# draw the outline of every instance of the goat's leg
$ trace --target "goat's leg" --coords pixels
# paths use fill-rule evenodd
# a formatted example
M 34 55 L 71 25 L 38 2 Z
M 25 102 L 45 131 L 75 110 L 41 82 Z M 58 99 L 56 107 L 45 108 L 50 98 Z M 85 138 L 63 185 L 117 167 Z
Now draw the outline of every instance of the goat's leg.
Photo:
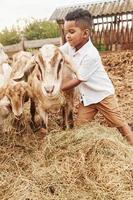
M 48 131 L 48 113 L 43 110 L 44 109 L 39 108 L 39 112 L 42 119 L 42 126 L 40 130 L 40 132 L 43 138 L 47 133 Z
M 74 124 L 73 119 L 73 113 L 72 106 L 71 106 L 67 104 L 61 108 L 62 112 L 63 121 L 62 126 L 63 130 L 71 128 L 73 128 Z
M 35 116 L 36 110 L 35 103 L 31 98 L 30 112 L 31 116 L 31 120 L 30 125 L 31 129 L 35 132 L 37 131 L 37 128 L 35 120 Z
M 21 115 L 19 116 L 15 116 L 15 118 L 13 118 L 12 125 L 15 129 L 17 133 L 18 132 L 20 135 L 25 129 L 25 124 L 23 120 L 23 116 Z
M 62 129 L 65 130 L 66 128 L 66 112 L 64 111 L 66 111 L 64 106 L 61 107 L 62 117 L 62 121 L 63 119 L 62 124 Z
M 68 111 L 68 117 L 67 115 L 68 119 L 67 117 L 68 123 L 68 125 L 71 130 L 74 126 L 73 114 L 73 110 L 71 109 L 69 110 Z

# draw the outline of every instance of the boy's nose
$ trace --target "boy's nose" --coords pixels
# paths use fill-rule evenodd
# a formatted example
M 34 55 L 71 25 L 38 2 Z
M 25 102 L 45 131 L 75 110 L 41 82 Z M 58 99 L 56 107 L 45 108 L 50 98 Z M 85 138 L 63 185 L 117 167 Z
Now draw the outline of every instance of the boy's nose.
M 70 34 L 68 32 L 66 35 L 66 38 L 70 38 Z
M 70 38 L 70 36 L 68 34 L 66 37 L 66 40 L 69 40 Z

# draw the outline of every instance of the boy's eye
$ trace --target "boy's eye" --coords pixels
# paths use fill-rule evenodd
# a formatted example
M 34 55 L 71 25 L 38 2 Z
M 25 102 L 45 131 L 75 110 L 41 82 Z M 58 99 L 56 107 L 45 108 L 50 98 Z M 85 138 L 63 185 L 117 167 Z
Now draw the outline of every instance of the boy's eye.
M 72 34 L 76 32 L 73 30 L 68 31 Z
M 70 33 L 71 34 L 75 33 L 75 31 L 74 30 L 70 30 L 66 32 L 63 33 L 66 35 Z

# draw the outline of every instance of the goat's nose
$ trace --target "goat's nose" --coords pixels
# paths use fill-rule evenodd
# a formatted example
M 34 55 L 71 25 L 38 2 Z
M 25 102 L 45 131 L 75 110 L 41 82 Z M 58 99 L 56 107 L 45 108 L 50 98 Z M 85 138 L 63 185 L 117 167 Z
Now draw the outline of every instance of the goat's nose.
M 53 92 L 54 88 L 54 86 L 50 87 L 45 87 L 45 89 L 48 94 Z
M 18 120 L 20 120 L 22 116 L 22 114 L 18 115 L 15 115 L 15 119 Z

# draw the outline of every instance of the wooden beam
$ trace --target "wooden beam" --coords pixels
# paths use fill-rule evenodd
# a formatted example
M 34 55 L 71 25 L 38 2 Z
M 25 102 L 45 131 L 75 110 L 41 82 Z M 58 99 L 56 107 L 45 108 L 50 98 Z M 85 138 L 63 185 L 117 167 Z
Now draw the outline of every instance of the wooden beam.
M 64 20 L 57 20 L 57 22 L 59 26 L 60 33 L 61 37 L 61 45 L 63 45 L 66 41 L 64 31 Z

